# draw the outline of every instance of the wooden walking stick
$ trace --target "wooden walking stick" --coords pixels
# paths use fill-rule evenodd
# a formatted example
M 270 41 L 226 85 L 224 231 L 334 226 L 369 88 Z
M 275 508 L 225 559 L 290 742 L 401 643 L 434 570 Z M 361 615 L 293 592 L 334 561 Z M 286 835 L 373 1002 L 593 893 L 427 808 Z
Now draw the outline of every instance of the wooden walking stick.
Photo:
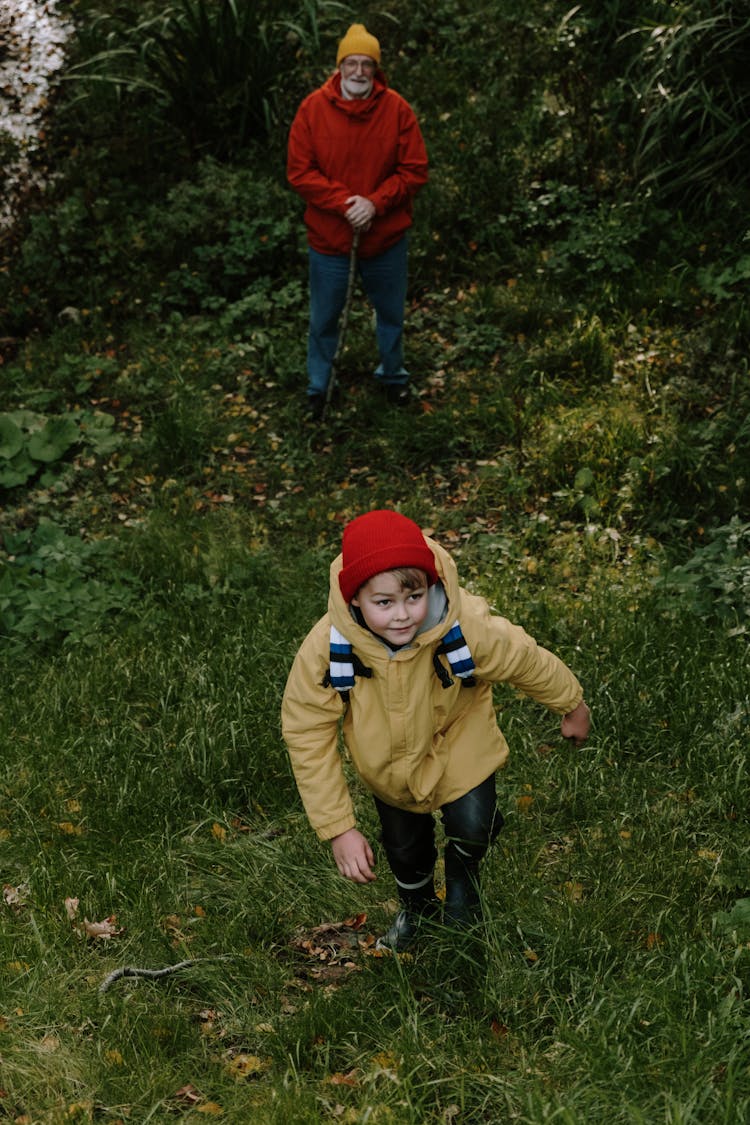
M 360 234 L 359 230 L 355 229 L 349 259 L 349 266 L 346 295 L 339 322 L 337 345 L 333 360 L 325 398 L 323 417 L 324 418 L 332 399 L 335 388 L 337 363 L 342 352 L 351 307 L 356 271 L 357 257 Z

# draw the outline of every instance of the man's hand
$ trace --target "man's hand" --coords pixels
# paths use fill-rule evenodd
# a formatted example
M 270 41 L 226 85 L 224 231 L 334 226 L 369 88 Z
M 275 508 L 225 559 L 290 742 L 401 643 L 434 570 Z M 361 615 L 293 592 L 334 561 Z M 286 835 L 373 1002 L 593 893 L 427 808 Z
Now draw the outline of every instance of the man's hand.
M 581 701 L 573 711 L 565 715 L 561 722 L 561 732 L 564 738 L 571 739 L 576 747 L 583 745 L 588 737 L 591 723 L 590 716 L 590 710 L 585 702 Z
M 376 880 L 376 876 L 372 869 L 374 865 L 374 855 L 366 838 L 357 829 L 352 828 L 331 840 L 333 855 L 340 874 L 354 882 L 362 884 Z
M 355 195 L 348 198 L 346 202 L 350 205 L 346 213 L 346 218 L 355 230 L 365 231 L 368 230 L 375 215 L 375 205 L 367 198 L 359 195 Z

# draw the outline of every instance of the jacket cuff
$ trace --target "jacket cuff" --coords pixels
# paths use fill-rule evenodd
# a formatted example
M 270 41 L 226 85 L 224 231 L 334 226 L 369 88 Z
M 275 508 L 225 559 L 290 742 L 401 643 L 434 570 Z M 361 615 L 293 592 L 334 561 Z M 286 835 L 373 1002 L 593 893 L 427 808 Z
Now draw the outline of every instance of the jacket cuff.
M 325 841 L 330 840 L 356 826 L 356 822 L 353 816 L 349 816 L 319 827 L 313 826 L 316 833 L 319 839 Z
M 577 708 L 584 698 L 584 693 L 583 689 L 579 687 L 579 690 L 574 695 L 570 704 L 563 707 L 557 707 L 551 708 L 557 713 L 563 717 Z

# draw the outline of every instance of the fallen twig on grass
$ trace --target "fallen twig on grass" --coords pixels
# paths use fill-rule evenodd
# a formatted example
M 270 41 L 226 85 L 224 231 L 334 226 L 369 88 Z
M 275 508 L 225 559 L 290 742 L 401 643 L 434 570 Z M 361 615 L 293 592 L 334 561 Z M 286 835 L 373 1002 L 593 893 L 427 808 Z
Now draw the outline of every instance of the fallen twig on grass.
M 101 994 L 105 992 L 117 981 L 124 978 L 141 978 L 154 980 L 162 979 L 204 962 L 236 959 L 237 955 L 228 954 L 211 957 L 203 957 L 185 960 L 170 966 L 159 969 L 151 969 L 133 966 L 125 966 L 114 970 L 107 976 L 99 987 L 98 992 Z

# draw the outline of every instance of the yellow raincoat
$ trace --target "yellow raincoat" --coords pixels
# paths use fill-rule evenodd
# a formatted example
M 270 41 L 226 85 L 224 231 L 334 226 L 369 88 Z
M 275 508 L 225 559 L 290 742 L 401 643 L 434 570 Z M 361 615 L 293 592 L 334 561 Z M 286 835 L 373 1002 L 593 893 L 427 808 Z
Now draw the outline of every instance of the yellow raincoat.
M 524 630 L 490 611 L 487 601 L 460 588 L 455 564 L 449 554 L 431 539 L 425 539 L 435 556 L 437 570 L 448 599 L 444 618 L 417 635 L 408 647 L 394 652 L 365 627 L 355 621 L 339 590 L 340 556 L 332 563 L 328 611 L 306 636 L 291 667 L 282 704 L 282 728 L 300 795 L 312 827 L 321 839 L 331 839 L 356 825 L 338 746 L 338 725 L 343 714 L 343 738 L 353 763 L 367 788 L 387 803 L 415 812 L 431 812 L 467 793 L 505 763 L 510 751 L 496 720 L 491 685 L 504 681 L 562 715 L 575 709 L 584 695 L 578 680 L 561 660 L 538 644 Z M 474 686 L 464 686 L 458 678 L 445 689 L 434 669 L 433 656 L 442 639 L 457 619 L 476 666 Z M 347 704 L 335 689 L 323 686 L 330 663 L 330 628 L 332 624 L 348 639 L 361 663 L 372 671 L 371 678 L 358 676 Z

